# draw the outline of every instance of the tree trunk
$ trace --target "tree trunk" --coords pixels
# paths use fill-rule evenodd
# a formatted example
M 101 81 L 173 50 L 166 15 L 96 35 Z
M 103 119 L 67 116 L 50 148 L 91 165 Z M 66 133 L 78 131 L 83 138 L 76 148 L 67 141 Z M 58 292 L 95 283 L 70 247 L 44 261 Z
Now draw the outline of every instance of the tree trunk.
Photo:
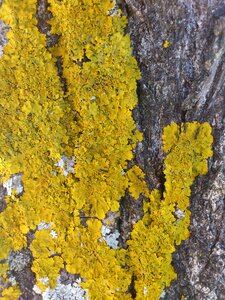
M 224 207 L 225 191 L 225 5 L 224 0 L 187 0 L 117 0 L 118 5 L 127 17 L 128 23 L 126 30 L 130 36 L 134 54 L 141 72 L 141 78 L 138 82 L 138 105 L 132 113 L 138 127 L 143 133 L 143 141 L 138 143 L 135 154 L 134 163 L 138 164 L 145 174 L 149 190 L 158 189 L 162 194 L 165 189 L 164 163 L 165 157 L 162 148 L 162 133 L 164 127 L 174 122 L 178 124 L 196 121 L 200 123 L 209 122 L 213 129 L 213 157 L 209 159 L 209 170 L 207 174 L 196 179 L 192 187 L 190 207 L 191 214 L 190 237 L 179 245 L 173 255 L 173 265 L 178 277 L 163 292 L 160 299 L 173 300 L 179 300 L 183 297 L 188 300 L 225 300 L 225 235 L 224 231 L 225 219 Z M 22 293 L 21 300 L 29 299 L 43 299 L 33 289 L 35 282 L 35 277 L 31 269 L 31 264 L 33 260 L 29 247 L 34 237 L 34 231 L 30 231 L 27 235 L 27 247 L 20 252 L 11 252 L 11 273 L 19 283 Z M 135 201 L 127 191 L 120 204 L 120 217 L 116 221 L 116 225 L 121 235 L 119 246 L 126 249 L 126 243 L 131 235 L 133 224 L 143 217 L 142 198 Z M 39 0 L 37 10 L 38 27 L 40 32 L 47 35 L 47 48 L 53 47 L 58 41 L 59 36 L 50 34 L 50 25 L 46 23 L 52 16 L 47 10 L 47 0 Z M 71 274 L 62 269 L 61 278 L 67 286 L 75 282 L 79 276 Z M 0 56 L 3 48 L 7 41 L 4 36 L 8 28 L 1 22 Z M 58 72 L 65 93 L 67 88 L 65 79 L 62 74 L 62 64 L 59 58 L 57 62 Z M 5 198 L 7 189 L 1 185 L 0 213 L 6 208 Z M 132 282 L 128 290 L 134 300 L 136 292 Z M 11 184 L 15 186 L 21 185 L 21 173 Z

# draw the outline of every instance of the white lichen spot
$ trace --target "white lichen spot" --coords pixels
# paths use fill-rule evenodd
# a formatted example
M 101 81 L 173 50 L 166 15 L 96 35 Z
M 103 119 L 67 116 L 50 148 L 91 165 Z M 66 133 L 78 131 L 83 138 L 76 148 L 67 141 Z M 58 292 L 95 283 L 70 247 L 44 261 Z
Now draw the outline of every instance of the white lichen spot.
M 185 213 L 180 209 L 178 207 L 174 213 L 175 217 L 178 219 L 183 219 L 185 217 Z
M 10 251 L 8 258 L 8 262 L 10 269 L 11 270 L 16 272 L 20 272 L 26 268 L 30 263 L 31 262 L 31 258 L 30 253 L 25 250 L 21 251 L 17 250 L 19 251 Z
M 113 249 L 117 249 L 119 245 L 119 243 L 118 239 L 120 235 L 119 231 L 116 229 L 113 230 L 113 231 L 108 227 L 106 225 L 102 225 L 101 231 L 103 240 L 105 240 L 106 244 Z
M 42 296 L 43 300 L 56 300 L 60 299 L 73 300 L 88 300 L 87 290 L 85 290 L 78 284 L 82 281 L 81 280 L 80 278 L 75 281 L 74 283 L 65 285 L 60 282 L 60 277 L 57 278 L 57 283 L 55 289 L 51 289 L 48 287 L 45 292 L 42 293 Z
M 74 173 L 74 166 L 75 162 L 75 158 L 73 155 L 71 159 L 65 155 L 62 155 L 61 159 L 55 164 L 54 165 L 54 166 L 59 167 L 63 170 L 63 172 L 64 176 L 68 176 L 69 173 Z
M 38 224 L 37 229 L 40 230 L 46 230 L 50 229 L 53 224 L 52 222 L 48 223 L 46 223 L 43 221 L 42 221 Z
M 14 276 L 9 276 L 9 281 L 11 284 L 13 286 L 17 284 L 16 279 Z
M 202 290 L 202 292 L 206 294 L 208 294 L 210 292 L 210 288 L 208 287 L 204 287 L 203 285 Z
M 3 48 L 4 47 L 0 46 L 0 58 L 3 54 Z
M 38 286 L 36 285 L 33 286 L 33 291 L 37 294 L 42 294 L 42 292 Z
M 143 290 L 144 295 L 146 295 L 148 292 L 148 290 L 145 286 Z
M 49 285 L 49 278 L 47 277 L 42 277 L 44 278 L 39 278 L 38 281 L 39 281 L 44 285 Z
M 140 153 L 144 151 L 144 146 L 142 142 L 138 142 L 137 145 L 137 149 L 139 153 Z M 140 131 L 142 130 L 138 128 L 139 132 Z
M 160 296 L 159 299 L 163 299 L 166 295 L 166 293 L 167 292 L 163 291 Z
M 10 179 L 3 183 L 3 187 L 7 190 L 7 195 L 10 196 L 12 195 L 12 191 L 15 190 L 16 194 L 20 195 L 23 191 L 22 177 L 22 173 L 18 173 L 11 176 Z
M 58 235 L 56 231 L 55 230 L 52 230 L 51 229 L 50 234 L 52 237 L 54 239 L 58 238 Z

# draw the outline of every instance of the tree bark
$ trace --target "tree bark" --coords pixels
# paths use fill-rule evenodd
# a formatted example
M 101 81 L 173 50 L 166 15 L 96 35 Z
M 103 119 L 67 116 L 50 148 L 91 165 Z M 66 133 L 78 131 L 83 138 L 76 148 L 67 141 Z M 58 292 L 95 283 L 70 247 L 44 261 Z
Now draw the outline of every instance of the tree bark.
M 190 231 L 190 238 L 182 243 L 177 249 L 173 256 L 173 263 L 178 277 L 163 294 L 162 299 L 179 300 L 183 294 L 186 299 L 225 299 L 225 282 L 224 271 L 225 257 L 224 210 L 225 188 L 225 47 L 225 4 L 223 0 L 214 0 L 210 1 L 200 0 L 172 0 L 168 1 L 160 0 L 128 0 L 120 2 L 121 7 L 128 18 L 128 26 L 127 31 L 131 36 L 134 53 L 143 76 L 138 85 L 139 104 L 135 116 L 136 120 L 144 133 L 143 143 L 137 148 L 136 158 L 138 163 L 145 172 L 150 189 L 155 188 L 163 189 L 164 182 L 163 169 L 163 155 L 161 141 L 162 129 L 172 122 L 178 123 L 195 121 L 202 122 L 207 121 L 212 125 L 214 140 L 213 149 L 214 153 L 213 157 L 209 162 L 209 171 L 207 175 L 197 179 L 192 187 L 192 193 L 190 207 L 192 213 Z M 165 40 L 169 42 L 169 46 L 165 44 Z
M 163 172 L 165 157 L 162 148 L 162 131 L 165 126 L 174 122 L 178 124 L 196 121 L 201 122 L 208 122 L 212 125 L 214 138 L 213 149 L 214 155 L 209 161 L 209 170 L 207 175 L 197 178 L 192 188 L 190 208 L 192 213 L 190 229 L 190 238 L 181 244 L 173 255 L 173 264 L 178 277 L 171 284 L 163 293 L 160 299 L 173 300 L 180 300 L 183 295 L 188 300 L 225 300 L 225 235 L 224 231 L 225 219 L 224 207 L 225 191 L 225 41 L 225 5 L 224 0 L 122 0 L 117 0 L 118 4 L 128 19 L 127 31 L 130 35 L 134 54 L 137 60 L 142 76 L 138 84 L 138 93 L 139 103 L 133 114 L 138 127 L 143 133 L 144 137 L 143 141 L 137 145 L 135 161 L 146 174 L 147 183 L 150 190 L 158 189 L 163 193 L 165 180 Z M 143 216 L 142 205 L 142 200 L 134 201 L 128 193 L 121 201 L 119 221 L 117 225 L 122 235 L 120 246 L 124 247 L 130 236 L 133 224 Z M 22 273 L 20 268 L 16 266 L 13 274 L 22 288 L 23 295 L 19 299 L 42 299 L 32 289 L 35 279 L 30 267 L 32 260 L 30 251 L 26 250 L 21 255 L 28 258 Z M 50 47 L 56 43 L 58 37 L 49 34 L 49 26 L 46 22 L 51 16 L 47 10 L 47 0 L 39 0 L 37 12 L 39 30 L 47 36 L 47 46 Z M 0 211 L 4 210 L 6 191 L 1 186 L 0 195 Z M 0 46 L 4 46 L 6 42 L 4 36 L 9 27 L 1 23 L 0 29 L 3 33 L 0 40 Z M 65 279 L 65 284 L 75 281 L 72 275 L 63 271 L 62 275 Z M 58 61 L 59 77 L 61 73 L 61 65 Z M 134 287 L 130 285 L 131 293 L 135 295 Z

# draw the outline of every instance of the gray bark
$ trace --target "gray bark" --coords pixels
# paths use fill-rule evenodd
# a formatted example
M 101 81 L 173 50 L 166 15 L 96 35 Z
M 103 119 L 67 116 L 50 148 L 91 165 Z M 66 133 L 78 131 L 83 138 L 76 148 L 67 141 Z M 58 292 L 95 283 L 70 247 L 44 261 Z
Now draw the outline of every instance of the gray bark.
M 186 299 L 206 300 L 213 299 L 225 299 L 225 236 L 224 232 L 225 218 L 224 210 L 225 188 L 225 47 L 225 0 L 184 0 L 128 0 L 119 2 L 129 21 L 127 31 L 131 36 L 134 53 L 142 73 L 142 78 L 138 85 L 139 104 L 135 116 L 144 133 L 144 140 L 141 147 L 138 147 L 136 159 L 141 168 L 145 171 L 150 189 L 155 188 L 163 189 L 164 182 L 163 171 L 163 158 L 161 139 L 163 127 L 173 122 L 179 123 L 196 121 L 201 122 L 207 121 L 212 125 L 214 138 L 213 149 L 214 153 L 213 157 L 209 162 L 209 170 L 208 174 L 197 179 L 193 186 L 190 207 L 192 213 L 190 230 L 191 234 L 189 239 L 183 242 L 177 249 L 173 256 L 173 263 L 178 277 L 164 293 L 163 299 L 172 300 L 179 300 L 183 294 Z M 166 50 L 163 46 L 165 40 L 170 41 L 170 45 Z

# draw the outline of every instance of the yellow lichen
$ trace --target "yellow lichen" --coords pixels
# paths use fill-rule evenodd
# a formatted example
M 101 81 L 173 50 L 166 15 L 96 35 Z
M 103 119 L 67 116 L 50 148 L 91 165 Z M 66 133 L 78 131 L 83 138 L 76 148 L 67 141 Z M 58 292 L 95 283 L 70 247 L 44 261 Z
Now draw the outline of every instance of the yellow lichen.
M 128 185 L 129 191 L 134 198 L 137 199 L 141 193 L 144 193 L 148 198 L 149 194 L 149 191 L 145 181 L 144 178 L 145 177 L 143 171 L 137 166 L 133 166 L 127 173 L 128 178 L 129 182 Z
M 163 44 L 163 48 L 166 49 L 171 45 L 170 41 L 166 40 L 165 40 Z
M 19 299 L 19 297 L 21 293 L 18 285 L 13 285 L 15 286 L 11 286 L 5 289 L 4 290 L 2 293 L 1 299 L 4 300 L 12 300 Z
M 0 171 L 5 182 L 13 174 L 21 172 L 24 189 L 24 195 L 11 197 L 7 202 L 7 207 L 1 214 L 1 259 L 6 258 L 10 250 L 19 250 L 27 245 L 26 234 L 31 230 L 36 230 L 30 247 L 34 258 L 32 269 L 36 273 L 37 285 L 43 289 L 41 278 L 48 277 L 50 287 L 54 286 L 60 270 L 65 264 L 70 271 L 75 271 L 88 280 L 83 284 L 90 288 L 89 295 L 96 295 L 101 286 L 102 294 L 112 298 L 116 294 L 121 295 L 125 293 L 131 279 L 131 273 L 121 267 L 121 261 L 117 259 L 118 253 L 99 240 L 101 236 L 100 221 L 91 227 L 91 220 L 86 229 L 79 223 L 79 214 L 81 209 L 89 217 L 103 219 L 108 211 L 118 211 L 120 199 L 128 186 L 128 180 L 124 172 L 127 166 L 127 160 L 132 159 L 132 147 L 142 136 L 135 131 L 135 125 L 132 115 L 132 110 L 137 103 L 136 90 L 136 81 L 140 76 L 135 59 L 131 55 L 130 41 L 128 35 L 124 36 L 125 18 L 118 15 L 111 16 L 109 12 L 113 5 L 112 1 L 49 1 L 53 17 L 51 21 L 52 32 L 60 35 L 59 43 L 54 49 L 46 50 L 46 38 L 38 31 L 35 17 L 37 0 L 17 1 L 5 0 L 0 12 L 0 16 L 11 28 L 7 36 L 9 40 L 0 63 L 1 103 L 1 128 L 0 150 L 1 162 Z M 75 173 L 65 177 L 56 165 L 62 154 L 76 157 Z M 80 256 L 81 250 L 77 240 L 73 238 L 75 233 L 79 233 L 87 256 L 94 242 L 99 259 L 94 269 L 89 268 L 90 264 L 85 256 Z M 65 95 L 57 72 L 56 59 L 58 55 L 62 56 L 63 68 L 63 76 L 66 80 L 67 90 Z M 51 228 L 46 230 L 37 230 L 42 221 L 53 224 Z M 56 230 L 57 238 L 50 236 L 50 230 Z M 92 227 L 96 231 L 95 235 L 89 236 Z M 71 246 L 76 249 L 71 257 Z M 93 253 L 92 260 L 90 254 L 90 261 L 96 259 Z M 104 277 L 105 285 L 100 282 Z M 76 261 L 80 261 L 79 268 Z M 117 276 L 113 276 L 115 269 Z
M 0 135 L 0 172 L 3 183 L 7 181 L 12 174 L 22 173 L 24 191 L 21 197 L 15 192 L 6 199 L 7 208 L 0 214 L 0 260 L 7 259 L 9 252 L 27 247 L 27 235 L 32 230 L 34 238 L 29 247 L 33 255 L 32 268 L 37 280 L 36 285 L 42 290 L 55 285 L 61 269 L 65 267 L 68 272 L 79 274 L 84 280 L 81 284 L 88 292 L 90 299 L 131 299 L 131 295 L 127 292 L 134 272 L 137 298 L 153 296 L 159 293 L 175 276 L 171 263 L 171 254 L 174 250 L 175 245 L 188 236 L 189 213 L 187 209 L 190 192 L 190 186 L 197 174 L 204 174 L 207 170 L 206 158 L 211 155 L 211 138 L 209 125 L 196 123 L 179 126 L 174 124 L 166 128 L 163 135 L 164 149 L 168 154 L 165 161 L 166 186 L 162 201 L 158 191 L 149 192 L 143 171 L 136 166 L 127 171 L 127 161 L 133 158 L 132 150 L 137 142 L 142 139 L 142 135 L 137 129 L 131 113 L 137 102 L 136 89 L 136 81 L 140 76 L 135 59 L 131 55 L 130 40 L 128 35 L 124 35 L 126 19 L 119 14 L 110 14 L 114 1 L 84 0 L 49 0 L 52 16 L 51 23 L 51 32 L 59 35 L 59 43 L 50 49 L 46 49 L 46 38 L 37 30 L 36 10 L 37 0 L 4 0 L 0 12 L 0 16 L 11 28 L 7 36 L 9 40 L 0 63 L 0 106 L 1 110 Z M 135 224 L 128 249 L 111 249 L 102 238 L 101 231 L 102 221 L 108 212 L 118 211 L 121 198 L 127 189 L 136 200 L 142 192 L 150 201 L 144 203 L 144 218 Z M 58 162 L 63 155 L 75 158 L 74 170 L 65 177 Z M 66 82 L 66 92 L 59 78 L 56 63 L 58 57 L 62 58 L 62 75 Z M 17 286 L 3 291 L 3 296 L 14 299 L 18 297 Z M 8 260 L 2 261 L 0 274 L 2 279 L 7 278 Z M 177 220 L 173 214 L 176 208 L 184 211 L 185 218 Z M 43 283 L 43 278 L 48 278 L 48 284 Z M 85 219 L 81 223 L 81 215 Z
M 50 0 L 50 9 L 53 15 L 51 22 L 52 32 L 61 36 L 58 44 L 52 52 L 56 55 L 61 55 L 63 63 L 63 76 L 67 79 L 68 100 L 72 108 L 76 113 L 76 128 L 73 120 L 69 127 L 74 129 L 73 144 L 77 145 L 74 152 L 76 158 L 75 175 L 77 179 L 73 186 L 72 197 L 85 212 L 102 219 L 109 210 L 117 211 L 119 207 L 119 199 L 124 195 L 128 182 L 122 171 L 126 168 L 127 163 L 132 157 L 132 135 L 136 139 L 134 133 L 135 125 L 131 112 L 137 102 L 136 91 L 136 81 L 140 76 L 135 59 L 131 56 L 130 41 L 129 37 L 124 35 L 124 26 L 126 22 L 124 17 L 120 18 L 116 16 L 112 17 L 108 13 L 113 6 L 113 2 L 108 0 L 100 1 L 58 1 Z
M 135 284 L 135 288 L 137 292 L 137 299 L 158 299 L 163 290 L 176 276 L 173 268 L 171 264 L 172 260 L 172 254 L 175 250 L 175 245 L 179 245 L 182 240 L 186 239 L 189 235 L 188 227 L 190 222 L 189 199 L 191 192 L 191 186 L 196 176 L 205 174 L 207 171 L 207 158 L 212 156 L 211 146 L 212 142 L 211 128 L 208 123 L 201 124 L 194 122 L 180 125 L 175 124 L 171 124 L 164 129 L 163 138 L 164 150 L 166 154 L 164 174 L 165 174 L 165 191 L 161 200 L 160 191 L 153 191 L 150 195 L 150 201 L 144 203 L 144 218 L 136 223 L 131 234 L 131 240 L 127 242 L 129 246 L 130 266 L 133 268 L 136 279 Z M 178 211 L 181 212 L 181 216 L 176 215 Z
M 87 223 L 87 227 L 71 229 L 67 239 L 64 244 L 64 249 L 75 249 L 75 251 L 66 251 L 62 256 L 67 263 L 67 270 L 74 274 L 80 273 L 82 277 L 86 279 L 86 282 L 81 284 L 85 289 L 87 288 L 90 299 L 119 299 L 119 295 L 124 295 L 131 281 L 131 273 L 127 272 L 126 268 L 122 268 L 121 264 L 122 262 L 120 258 L 124 256 L 124 251 L 122 250 L 115 251 L 107 246 L 104 240 L 101 241 L 101 231 L 100 231 L 102 224 L 99 220 L 89 220 Z

